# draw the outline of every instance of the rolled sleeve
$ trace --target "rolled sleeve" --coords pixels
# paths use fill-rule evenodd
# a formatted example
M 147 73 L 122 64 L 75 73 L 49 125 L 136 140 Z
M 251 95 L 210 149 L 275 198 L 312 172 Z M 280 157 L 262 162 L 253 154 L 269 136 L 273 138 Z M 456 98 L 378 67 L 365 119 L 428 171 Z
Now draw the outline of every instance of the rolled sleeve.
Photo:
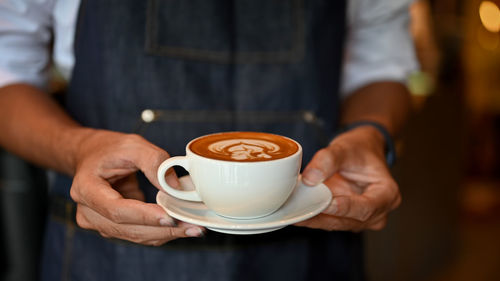
M 15 83 L 28 83 L 43 89 L 47 87 L 48 73 L 48 68 L 50 60 L 50 50 L 52 17 L 51 12 L 53 6 L 53 2 L 49 0 L 29 1 L 31 0 L 0 0 L 0 87 Z
M 355 7 L 350 7 L 349 16 L 348 31 L 341 86 L 341 96 L 345 97 L 364 85 L 377 81 L 394 81 L 405 83 L 409 74 L 418 69 L 418 65 L 415 53 L 413 41 L 409 29 L 409 13 L 408 8 L 412 1 L 378 0 L 361 0 L 356 2 Z

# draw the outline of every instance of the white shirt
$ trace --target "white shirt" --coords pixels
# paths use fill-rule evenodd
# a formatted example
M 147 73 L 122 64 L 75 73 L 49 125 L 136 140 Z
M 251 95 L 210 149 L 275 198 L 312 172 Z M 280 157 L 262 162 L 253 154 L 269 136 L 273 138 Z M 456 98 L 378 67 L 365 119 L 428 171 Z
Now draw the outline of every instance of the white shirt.
M 66 79 L 69 79 L 74 64 L 73 43 L 78 9 L 80 0 L 0 0 L 0 87 L 10 84 L 23 82 L 31 84 L 43 89 L 47 86 L 49 76 L 48 70 L 51 60 Z M 344 97 L 353 91 L 371 82 L 379 80 L 387 80 L 405 83 L 408 75 L 417 69 L 417 65 L 413 42 L 408 29 L 409 19 L 408 7 L 412 0 L 349 0 L 348 5 L 348 14 L 346 46 L 341 83 L 341 92 Z M 49 46 L 53 35 L 53 50 L 51 54 Z

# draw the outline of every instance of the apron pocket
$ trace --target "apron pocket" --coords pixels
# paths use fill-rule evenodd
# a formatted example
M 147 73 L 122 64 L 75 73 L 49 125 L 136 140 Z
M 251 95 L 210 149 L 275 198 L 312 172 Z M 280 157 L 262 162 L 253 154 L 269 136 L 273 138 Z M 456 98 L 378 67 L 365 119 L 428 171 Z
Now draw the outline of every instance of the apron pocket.
M 147 12 L 146 33 L 146 52 L 150 54 L 185 59 L 219 63 L 284 63 L 295 62 L 303 58 L 304 50 L 304 14 L 302 0 L 275 1 L 263 0 L 227 0 L 219 1 L 197 0 L 149 0 Z

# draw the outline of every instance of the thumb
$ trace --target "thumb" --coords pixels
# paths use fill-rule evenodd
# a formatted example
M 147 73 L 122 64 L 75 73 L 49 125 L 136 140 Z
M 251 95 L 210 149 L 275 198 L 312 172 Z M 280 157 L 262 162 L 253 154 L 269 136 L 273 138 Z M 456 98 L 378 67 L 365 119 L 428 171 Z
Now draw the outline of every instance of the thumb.
M 166 151 L 144 140 L 140 149 L 141 153 L 134 153 L 132 157 L 133 161 L 139 170 L 141 170 L 149 181 L 156 187 L 160 190 L 162 190 L 157 178 L 157 172 L 158 168 L 162 162 L 169 158 L 170 156 Z M 168 184 L 173 187 L 176 188 L 180 185 L 173 169 L 172 168 L 167 171 L 165 176 Z
M 313 186 L 321 183 L 330 177 L 338 171 L 341 160 L 342 155 L 341 150 L 337 145 L 331 145 L 327 147 L 318 151 L 313 157 L 302 173 L 302 180 L 306 185 Z

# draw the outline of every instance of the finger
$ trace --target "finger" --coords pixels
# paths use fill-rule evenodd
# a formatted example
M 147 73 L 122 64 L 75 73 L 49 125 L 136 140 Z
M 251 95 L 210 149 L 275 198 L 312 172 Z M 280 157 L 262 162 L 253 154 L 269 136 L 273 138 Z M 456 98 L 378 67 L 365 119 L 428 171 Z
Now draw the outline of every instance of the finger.
M 372 230 L 377 230 L 375 231 L 382 230 L 387 224 L 387 217 L 385 216 L 384 215 L 381 219 L 372 223 L 368 224 L 366 228 Z
M 109 220 L 85 205 L 78 204 L 77 211 L 77 223 L 84 228 L 100 231 L 103 236 L 122 238 L 128 237 L 127 240 L 133 239 L 137 242 L 139 238 L 145 240 L 158 240 L 171 237 L 196 237 L 201 235 L 200 232 L 204 234 L 205 228 L 184 222 L 179 222 L 175 227 L 155 226 L 134 225 L 128 224 L 118 224 Z M 137 232 L 140 230 L 144 230 L 144 232 Z M 193 231 L 193 229 L 197 229 L 197 231 Z M 164 233 L 168 234 L 166 237 Z M 197 235 L 193 235 L 194 232 Z
M 71 196 L 75 202 L 80 203 L 87 206 L 113 222 L 121 224 L 131 224 L 155 226 L 169 226 L 174 225 L 174 221 L 165 212 L 158 204 L 146 203 L 136 200 L 123 198 L 121 194 L 110 186 L 108 182 L 98 177 L 89 175 L 79 174 L 74 180 L 73 185 L 70 191 Z
M 359 221 L 354 219 L 334 216 L 322 213 L 308 220 L 300 222 L 294 225 L 305 227 L 320 229 L 331 231 L 361 231 L 366 229 L 373 230 L 381 230 L 386 226 L 387 222 L 387 217 L 385 214 L 376 217 L 366 222 Z
M 365 222 L 369 219 L 374 215 L 377 208 L 376 203 L 366 197 L 362 195 L 353 195 L 349 196 L 340 196 L 333 198 L 329 208 L 324 212 L 330 215 L 346 218 L 354 219 L 360 221 Z
M 166 151 L 149 142 L 140 135 L 132 134 L 124 136 L 115 151 L 119 151 L 117 158 L 121 160 L 117 163 L 116 158 L 112 158 L 104 163 L 102 163 L 102 170 L 98 172 L 101 177 L 108 179 L 113 176 L 121 176 L 129 174 L 137 170 L 141 170 L 152 184 L 159 189 L 161 188 L 156 177 L 157 169 L 161 163 L 170 157 Z M 176 187 L 177 181 L 176 177 L 172 176 L 166 178 L 172 186 Z
M 347 196 L 338 196 L 334 198 L 325 212 L 330 215 L 358 220 L 362 222 L 366 222 L 372 218 L 372 217 L 387 213 L 395 208 L 394 203 L 399 196 L 399 193 L 392 195 L 392 192 L 379 188 L 372 188 L 370 191 L 369 187 L 362 195 L 354 194 Z
M 353 219 L 347 218 L 338 217 L 325 214 L 320 214 L 310 219 L 296 224 L 296 226 L 308 227 L 309 228 L 321 229 L 331 231 L 360 231 L 364 229 L 364 223 Z
M 364 188 L 361 188 L 358 184 L 354 183 L 351 181 L 345 180 L 338 172 L 331 177 L 327 179 L 323 182 L 330 190 L 332 194 L 333 197 L 342 196 L 349 196 L 355 194 L 361 194 L 364 190 Z
M 165 175 L 165 179 L 168 185 L 169 185 L 174 188 L 178 188 L 180 187 L 180 183 L 178 178 L 173 168 L 169 168 L 171 169 L 168 169 Z M 159 189 L 162 190 L 164 189 Z
M 336 145 L 330 145 L 329 147 L 319 150 L 313 157 L 309 164 L 307 165 L 302 174 L 302 179 L 305 184 L 312 186 L 321 183 L 338 171 L 339 167 L 339 163 L 341 163 L 342 159 L 342 152 L 340 147 Z
M 161 163 L 162 163 L 171 156 L 164 150 L 147 141 L 140 136 L 133 135 L 130 137 L 140 139 L 136 140 L 142 145 L 140 149 L 141 153 L 133 153 L 132 157 L 132 161 L 136 164 L 137 168 L 142 171 L 148 180 L 156 187 L 160 190 L 162 190 L 157 178 L 157 171 Z M 173 187 L 178 187 L 179 183 L 177 178 L 173 169 L 169 169 L 166 174 L 166 181 Z
M 113 188 L 119 192 L 123 197 L 129 199 L 133 199 L 141 201 L 145 201 L 145 197 L 143 192 L 142 191 L 139 187 L 138 181 L 136 175 L 137 174 L 132 174 L 124 178 L 119 180 L 114 183 L 112 183 Z
M 137 243 L 149 245 L 159 245 L 177 238 L 188 237 L 201 237 L 204 233 L 204 229 L 200 227 L 186 224 L 176 227 L 147 226 L 141 225 L 119 224 L 109 220 L 93 210 L 85 206 L 80 204 L 77 210 L 77 222 L 79 226 L 86 229 L 90 229 L 98 231 L 103 237 L 113 237 Z
M 396 183 L 389 175 L 376 177 L 368 173 L 364 174 L 352 173 L 348 175 L 344 171 L 337 174 L 325 181 L 332 193 L 333 199 L 329 207 L 326 212 L 331 215 L 341 216 L 356 219 L 361 221 L 365 221 L 374 215 L 385 213 L 394 209 L 400 204 L 401 200 L 399 189 Z

